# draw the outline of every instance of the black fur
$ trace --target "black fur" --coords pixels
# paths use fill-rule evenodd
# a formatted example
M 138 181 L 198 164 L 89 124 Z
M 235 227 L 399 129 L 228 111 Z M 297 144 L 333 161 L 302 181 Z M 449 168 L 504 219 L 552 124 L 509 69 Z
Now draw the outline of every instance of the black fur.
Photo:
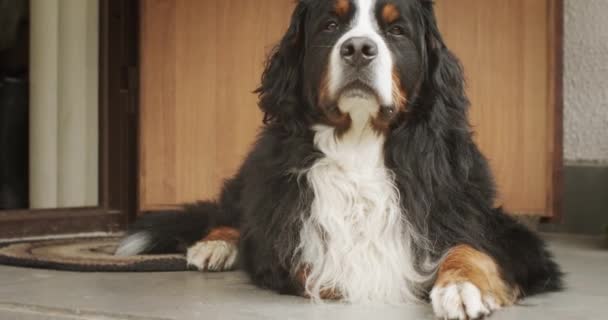
M 494 184 L 487 162 L 474 143 L 467 119 L 468 100 L 465 93 L 463 72 L 458 60 L 446 47 L 438 30 L 431 2 L 422 0 L 402 0 L 398 3 L 407 8 L 413 31 L 412 42 L 419 57 L 420 77 L 416 81 L 416 91 L 410 90 L 408 109 L 392 123 L 385 147 L 386 166 L 394 172 L 405 217 L 430 243 L 417 245 L 417 250 L 427 250 L 429 244 L 433 249 L 428 253 L 437 258 L 455 245 L 468 244 L 492 256 L 498 263 L 507 282 L 520 288 L 527 295 L 561 288 L 561 273 L 544 244 L 536 235 L 493 206 L 495 194 Z M 182 215 L 168 214 L 145 216 L 131 231 L 148 230 L 157 238 L 154 252 L 172 250 L 180 244 L 191 244 L 201 238 L 209 228 L 217 226 L 233 226 L 241 229 L 240 256 L 242 265 L 257 285 L 284 293 L 295 293 L 301 289 L 290 274 L 293 255 L 298 244 L 302 216 L 314 197 L 306 181 L 291 173 L 308 167 L 322 155 L 313 145 L 313 134 L 309 128 L 323 116 L 314 106 L 318 93 L 309 84 L 319 79 L 310 79 L 316 67 L 305 63 L 310 60 L 309 51 L 314 27 L 329 1 L 321 0 L 301 0 L 295 9 L 289 29 L 270 57 L 259 88 L 260 108 L 265 114 L 265 124 L 255 145 L 235 178 L 227 182 L 218 203 L 204 202 L 186 207 Z

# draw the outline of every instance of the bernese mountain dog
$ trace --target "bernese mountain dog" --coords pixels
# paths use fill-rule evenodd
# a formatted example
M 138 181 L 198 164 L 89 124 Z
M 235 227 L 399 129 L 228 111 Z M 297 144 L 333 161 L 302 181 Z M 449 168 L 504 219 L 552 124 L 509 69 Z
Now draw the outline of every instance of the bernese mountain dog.
M 315 301 L 333 299 L 356 303 L 398 303 L 428 301 L 439 319 L 479 319 L 528 295 L 560 289 L 562 273 L 540 238 L 495 206 L 495 186 L 487 162 L 475 145 L 467 118 L 468 103 L 461 64 L 444 43 L 437 26 L 432 0 L 299 0 L 287 31 L 270 55 L 257 92 L 264 122 L 255 145 L 234 177 L 226 181 L 219 199 L 186 205 L 180 210 L 144 215 L 132 228 L 117 250 L 118 256 L 185 251 L 189 265 L 203 271 L 225 271 L 241 266 L 256 285 L 285 294 L 301 295 Z

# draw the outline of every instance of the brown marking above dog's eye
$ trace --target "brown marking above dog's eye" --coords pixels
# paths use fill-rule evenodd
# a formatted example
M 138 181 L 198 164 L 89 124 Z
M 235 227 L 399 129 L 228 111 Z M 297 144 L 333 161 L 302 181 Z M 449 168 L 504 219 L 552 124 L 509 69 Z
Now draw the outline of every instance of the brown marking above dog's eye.
M 337 15 L 341 17 L 343 17 L 347 15 L 350 9 L 350 0 L 336 0 L 335 3 L 334 10 Z
M 386 24 L 390 24 L 394 22 L 400 17 L 400 13 L 396 5 L 392 4 L 393 3 L 389 3 L 384 6 L 384 7 L 382 11 L 382 17 L 384 21 Z

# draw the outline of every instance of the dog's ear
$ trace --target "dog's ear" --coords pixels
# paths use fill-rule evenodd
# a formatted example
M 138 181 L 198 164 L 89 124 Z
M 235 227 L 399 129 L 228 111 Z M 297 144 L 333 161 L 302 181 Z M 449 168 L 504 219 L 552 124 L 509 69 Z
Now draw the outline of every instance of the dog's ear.
M 433 0 L 419 0 L 422 5 L 427 8 L 431 7 L 431 11 L 435 1 Z
M 465 91 L 465 82 L 463 69 L 459 60 L 446 46 L 439 30 L 434 10 L 434 3 L 430 0 L 420 0 L 422 4 L 424 29 L 424 44 L 423 53 L 426 58 L 425 64 L 426 72 L 421 94 L 427 94 L 426 99 L 431 99 L 434 104 L 443 104 L 444 107 L 452 109 L 455 108 L 461 111 L 466 111 L 469 104 Z
M 287 123 L 293 119 L 297 110 L 297 105 L 301 88 L 301 71 L 305 45 L 305 23 L 307 8 L 306 4 L 304 0 L 300 0 L 295 9 L 292 16 L 290 26 L 280 42 L 275 47 L 267 60 L 261 80 L 261 84 L 254 92 L 258 94 L 259 100 L 258 104 L 264 114 L 264 123 L 275 122 Z

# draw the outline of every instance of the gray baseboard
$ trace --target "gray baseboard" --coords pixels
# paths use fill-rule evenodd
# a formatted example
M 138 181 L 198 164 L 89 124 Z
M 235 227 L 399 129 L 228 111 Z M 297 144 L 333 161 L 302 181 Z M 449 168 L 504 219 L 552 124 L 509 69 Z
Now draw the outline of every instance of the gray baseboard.
M 564 171 L 564 190 L 563 215 L 560 222 L 541 224 L 538 229 L 547 232 L 561 232 L 583 234 L 599 234 L 607 232 L 608 222 L 608 164 L 570 164 L 565 166 Z

